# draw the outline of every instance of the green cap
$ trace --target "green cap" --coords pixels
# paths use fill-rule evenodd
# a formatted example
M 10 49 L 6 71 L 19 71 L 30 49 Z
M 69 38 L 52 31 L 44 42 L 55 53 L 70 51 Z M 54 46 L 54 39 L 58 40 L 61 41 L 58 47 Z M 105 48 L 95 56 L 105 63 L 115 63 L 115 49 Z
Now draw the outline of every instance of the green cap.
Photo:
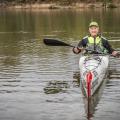
M 91 22 L 89 25 L 89 27 L 94 26 L 99 27 L 98 23 L 96 22 Z

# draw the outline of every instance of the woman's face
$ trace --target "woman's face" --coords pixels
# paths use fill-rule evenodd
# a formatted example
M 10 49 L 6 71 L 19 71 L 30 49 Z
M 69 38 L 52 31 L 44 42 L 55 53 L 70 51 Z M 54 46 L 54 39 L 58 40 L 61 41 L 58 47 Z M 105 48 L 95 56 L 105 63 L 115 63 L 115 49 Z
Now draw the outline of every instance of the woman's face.
M 99 27 L 94 26 L 90 26 L 92 27 L 89 27 L 89 31 L 91 36 L 94 37 L 98 35 L 99 31 Z

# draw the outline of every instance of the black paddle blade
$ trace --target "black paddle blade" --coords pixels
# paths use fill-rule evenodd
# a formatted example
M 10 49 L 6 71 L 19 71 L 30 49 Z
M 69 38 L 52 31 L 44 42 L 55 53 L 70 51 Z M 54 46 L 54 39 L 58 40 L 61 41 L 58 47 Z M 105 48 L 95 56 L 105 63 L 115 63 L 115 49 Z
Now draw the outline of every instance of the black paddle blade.
M 54 39 L 50 38 L 47 38 L 43 39 L 44 44 L 51 46 L 66 46 L 75 47 L 71 45 L 66 43 L 59 40 Z

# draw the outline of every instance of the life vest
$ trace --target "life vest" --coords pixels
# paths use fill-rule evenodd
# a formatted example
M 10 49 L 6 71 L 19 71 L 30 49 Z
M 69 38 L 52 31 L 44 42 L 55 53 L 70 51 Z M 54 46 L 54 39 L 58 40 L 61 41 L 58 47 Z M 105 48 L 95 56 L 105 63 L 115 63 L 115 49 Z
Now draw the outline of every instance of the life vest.
M 90 50 L 91 50 L 95 51 L 94 50 L 99 53 L 108 53 L 108 51 L 103 45 L 103 44 L 101 36 L 96 36 L 98 37 L 94 38 L 90 36 L 88 36 L 87 39 L 87 43 L 86 48 Z M 90 52 L 91 52 L 92 51 L 90 51 Z

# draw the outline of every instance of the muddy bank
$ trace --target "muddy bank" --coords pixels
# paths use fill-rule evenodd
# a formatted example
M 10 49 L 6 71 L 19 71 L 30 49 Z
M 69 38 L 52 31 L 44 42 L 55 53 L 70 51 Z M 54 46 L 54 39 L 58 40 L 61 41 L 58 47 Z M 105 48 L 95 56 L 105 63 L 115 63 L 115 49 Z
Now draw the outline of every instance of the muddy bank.
M 13 4 L 9 3 L 0 3 L 0 8 L 16 9 L 74 9 L 89 8 L 120 8 L 120 4 L 106 3 L 108 4 L 98 3 L 93 3 L 95 4 L 91 3 L 76 3 L 69 5 L 62 5 L 54 3 L 48 3 L 50 4 L 46 3 L 42 3 L 42 4 L 37 3 L 31 4 L 28 3 L 24 4 L 26 3 L 22 4 L 24 3 L 19 4 L 11 3 Z

